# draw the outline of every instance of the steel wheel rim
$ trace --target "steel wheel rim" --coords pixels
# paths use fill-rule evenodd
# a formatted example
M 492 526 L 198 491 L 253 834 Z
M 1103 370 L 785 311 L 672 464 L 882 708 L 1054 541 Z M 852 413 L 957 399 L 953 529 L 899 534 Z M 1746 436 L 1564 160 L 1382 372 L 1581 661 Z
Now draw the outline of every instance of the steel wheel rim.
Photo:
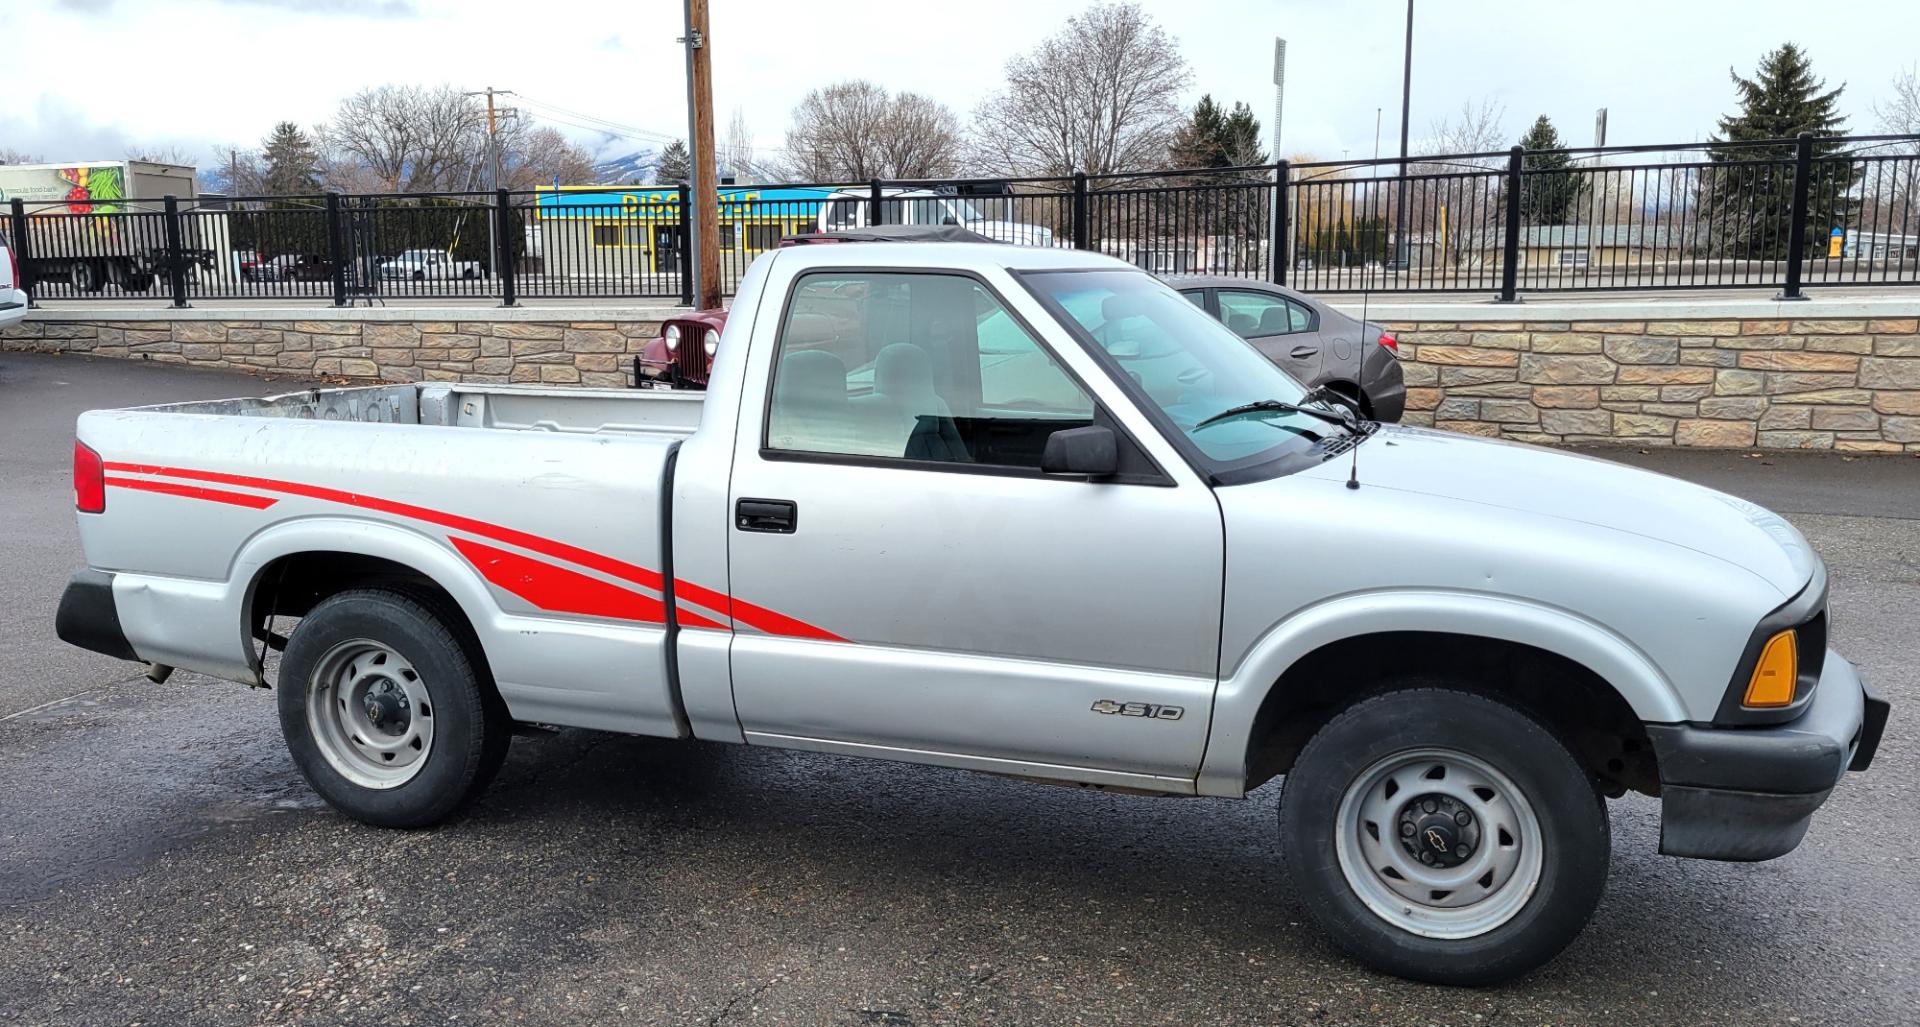
M 1454 940 L 1476 937 L 1496 929 L 1518 915 L 1538 889 L 1544 867 L 1543 834 L 1530 800 L 1507 775 L 1477 757 L 1453 749 L 1427 748 L 1396 753 L 1377 761 L 1356 777 L 1343 794 L 1336 821 L 1335 844 L 1338 867 L 1356 896 L 1374 913 L 1393 926 L 1423 937 Z M 1412 807 L 1414 824 L 1454 821 L 1463 810 L 1468 817 L 1445 835 L 1457 842 L 1445 857 L 1452 866 L 1423 863 L 1406 840 L 1407 808 Z M 1416 825 L 1416 844 L 1440 832 L 1429 827 L 1424 835 Z M 1437 810 L 1426 808 L 1430 798 Z
M 420 772 L 432 750 L 435 711 L 430 692 L 411 664 L 390 646 L 365 638 L 337 643 L 317 660 L 308 684 L 307 711 L 312 737 L 329 765 L 352 783 L 372 789 L 390 789 L 407 783 Z

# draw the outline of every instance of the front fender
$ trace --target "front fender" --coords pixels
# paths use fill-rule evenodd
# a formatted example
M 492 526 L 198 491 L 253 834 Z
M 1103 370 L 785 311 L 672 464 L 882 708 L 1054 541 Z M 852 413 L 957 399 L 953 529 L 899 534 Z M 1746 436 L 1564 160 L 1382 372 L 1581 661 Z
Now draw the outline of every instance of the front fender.
M 1673 684 L 1643 652 L 1612 630 L 1566 610 L 1504 596 L 1448 590 L 1411 590 L 1363 593 L 1334 598 L 1309 607 L 1276 624 L 1224 672 L 1216 693 L 1211 732 L 1197 783 L 1199 794 L 1236 797 L 1243 794 L 1254 719 L 1269 692 L 1296 661 L 1329 643 L 1369 634 L 1413 631 L 1447 633 L 1516 642 L 1552 652 L 1585 666 L 1616 689 L 1643 722 L 1679 722 L 1687 718 Z

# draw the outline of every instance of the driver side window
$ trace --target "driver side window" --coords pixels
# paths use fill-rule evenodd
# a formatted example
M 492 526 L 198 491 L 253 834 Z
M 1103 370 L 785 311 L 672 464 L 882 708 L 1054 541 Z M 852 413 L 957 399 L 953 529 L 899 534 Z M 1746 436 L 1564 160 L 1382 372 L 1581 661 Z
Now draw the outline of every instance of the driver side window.
M 773 451 L 1037 469 L 1048 436 L 1059 430 L 1090 425 L 1094 417 L 1094 402 L 988 288 L 969 277 L 951 274 L 832 272 L 806 275 L 796 283 L 781 326 L 764 445 Z

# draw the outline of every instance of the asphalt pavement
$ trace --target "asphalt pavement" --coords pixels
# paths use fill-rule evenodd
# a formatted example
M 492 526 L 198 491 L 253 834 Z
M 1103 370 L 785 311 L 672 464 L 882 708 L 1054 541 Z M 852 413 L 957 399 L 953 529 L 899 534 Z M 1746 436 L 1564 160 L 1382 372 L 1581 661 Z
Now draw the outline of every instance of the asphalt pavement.
M 1066 1025 L 1912 1024 L 1920 1019 L 1920 795 L 1915 792 L 1920 682 L 1913 660 L 1920 617 L 1920 459 L 1609 450 L 1601 454 L 1726 489 L 1790 515 L 1827 559 L 1833 574 L 1833 640 L 1896 705 L 1874 770 L 1846 780 L 1794 854 L 1760 865 L 1712 864 L 1657 856 L 1657 804 L 1637 796 L 1612 804 L 1615 867 L 1596 921 L 1560 959 L 1525 980 L 1481 991 L 1415 985 L 1362 970 L 1335 952 L 1309 924 L 1275 857 L 1275 785 L 1242 802 L 1117 796 L 881 762 L 570 731 L 517 739 L 503 775 L 467 816 L 433 831 L 397 832 L 360 827 L 319 804 L 295 773 L 279 740 L 272 695 L 186 673 L 154 686 L 127 664 L 71 649 L 51 637 L 53 604 L 79 556 L 67 476 L 73 416 L 85 408 L 277 391 L 288 382 L 107 360 L 3 353 L 0 357 L 0 1024 L 633 1024 Z

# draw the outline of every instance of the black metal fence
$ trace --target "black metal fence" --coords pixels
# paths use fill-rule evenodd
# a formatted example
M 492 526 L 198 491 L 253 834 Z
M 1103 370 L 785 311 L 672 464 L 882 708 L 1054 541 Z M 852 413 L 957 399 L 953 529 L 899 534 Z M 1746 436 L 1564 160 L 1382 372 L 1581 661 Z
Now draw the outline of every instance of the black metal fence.
M 723 289 L 731 293 L 753 258 L 794 236 L 871 224 L 959 224 L 1001 242 L 1100 251 L 1160 274 L 1208 273 L 1266 279 L 1316 292 L 1488 292 L 1509 301 L 1523 292 L 1765 287 L 1795 298 L 1805 286 L 1920 285 L 1920 136 L 1802 138 L 1700 145 L 1467 154 L 1385 160 L 1273 164 L 1256 167 L 1048 178 L 766 185 L 722 189 L 718 246 Z M 690 302 L 687 187 L 593 187 L 520 192 L 173 198 L 100 202 L 11 200 L 7 230 L 35 301 L 162 297 L 176 306 L 214 298 L 336 304 L 434 299 L 653 298 Z

